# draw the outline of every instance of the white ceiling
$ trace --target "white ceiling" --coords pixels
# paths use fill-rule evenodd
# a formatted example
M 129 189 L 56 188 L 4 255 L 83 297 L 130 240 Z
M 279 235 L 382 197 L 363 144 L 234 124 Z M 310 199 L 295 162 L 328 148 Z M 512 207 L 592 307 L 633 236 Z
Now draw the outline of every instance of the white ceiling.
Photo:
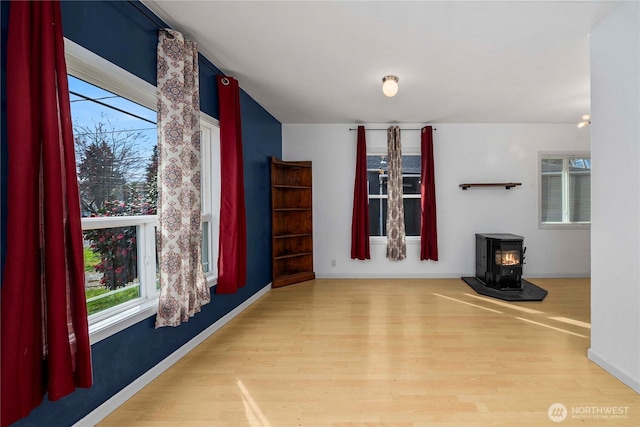
M 241 87 L 282 123 L 575 123 L 590 110 L 589 61 L 589 31 L 595 24 L 618 5 L 610 1 L 316 1 L 143 1 L 144 4 L 172 27 L 198 43 L 199 51 L 224 72 L 238 79 Z M 381 92 L 382 76 L 393 74 L 399 77 L 399 94 L 388 99 Z

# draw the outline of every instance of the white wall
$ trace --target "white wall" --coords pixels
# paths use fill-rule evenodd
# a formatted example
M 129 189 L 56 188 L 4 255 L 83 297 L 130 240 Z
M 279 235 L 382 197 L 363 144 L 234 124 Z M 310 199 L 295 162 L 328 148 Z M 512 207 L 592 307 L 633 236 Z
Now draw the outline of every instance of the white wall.
M 592 330 L 589 358 L 640 393 L 640 148 L 640 9 L 638 3 L 629 2 L 616 10 L 591 31 L 592 151 L 592 288 L 591 303 Z
M 386 260 L 386 241 L 375 242 L 372 237 L 371 261 L 350 260 L 350 240 L 355 166 L 356 132 L 348 130 L 357 125 L 341 124 L 284 124 L 283 129 L 283 156 L 285 160 L 311 160 L 313 164 L 314 268 L 318 277 L 448 277 L 473 276 L 475 272 L 475 233 L 490 232 L 506 232 L 524 236 L 527 249 L 524 271 L 524 277 L 587 277 L 590 273 L 590 233 L 588 229 L 538 229 L 538 152 L 589 151 L 589 129 L 577 129 L 576 124 L 437 124 L 434 133 L 434 145 L 439 251 L 439 261 L 419 261 L 419 238 L 408 238 L 407 259 L 394 262 Z M 522 186 L 507 190 L 503 188 L 474 188 L 464 191 L 458 185 L 467 182 L 509 182 L 522 182 Z M 370 131 L 366 133 L 368 150 L 386 153 L 386 131 Z M 402 134 L 403 153 L 419 153 L 419 131 L 406 130 Z M 387 128 L 388 124 L 366 124 L 367 128 Z M 420 128 L 419 124 L 401 124 L 406 128 Z

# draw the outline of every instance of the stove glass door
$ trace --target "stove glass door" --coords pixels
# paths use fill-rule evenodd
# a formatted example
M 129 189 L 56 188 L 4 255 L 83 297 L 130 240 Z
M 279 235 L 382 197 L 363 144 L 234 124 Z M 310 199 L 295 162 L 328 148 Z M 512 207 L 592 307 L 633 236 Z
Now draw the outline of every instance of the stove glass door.
M 520 265 L 520 249 L 510 249 L 512 250 L 505 249 L 495 250 L 495 264 L 499 266 L 509 266 Z

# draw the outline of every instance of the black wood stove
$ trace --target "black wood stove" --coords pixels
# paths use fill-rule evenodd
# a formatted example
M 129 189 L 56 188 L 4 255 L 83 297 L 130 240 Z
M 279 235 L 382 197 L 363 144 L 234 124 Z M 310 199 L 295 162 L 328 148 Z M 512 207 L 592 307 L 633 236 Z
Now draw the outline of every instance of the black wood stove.
M 497 234 L 476 234 L 476 277 L 487 286 L 497 289 L 504 290 L 522 290 L 522 285 L 521 280 L 523 269 L 524 254 L 526 250 L 523 246 L 524 237 L 511 234 L 495 233 Z

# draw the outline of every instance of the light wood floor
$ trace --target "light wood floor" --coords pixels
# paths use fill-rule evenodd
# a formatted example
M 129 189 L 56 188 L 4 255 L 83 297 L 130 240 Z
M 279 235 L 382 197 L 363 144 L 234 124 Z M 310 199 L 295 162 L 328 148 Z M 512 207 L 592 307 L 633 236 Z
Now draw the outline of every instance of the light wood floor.
M 640 396 L 586 358 L 590 342 L 590 284 L 588 279 L 530 279 L 550 292 L 544 302 L 510 303 L 478 295 L 461 280 L 382 279 L 378 280 L 316 280 L 269 291 L 267 294 L 101 422 L 100 426 L 258 426 L 262 427 L 317 426 L 529 426 L 562 425 L 640 426 Z M 564 404 L 569 416 L 561 423 L 552 422 L 547 412 L 554 403 Z M 620 418 L 603 418 L 602 412 L 614 407 L 627 412 Z

